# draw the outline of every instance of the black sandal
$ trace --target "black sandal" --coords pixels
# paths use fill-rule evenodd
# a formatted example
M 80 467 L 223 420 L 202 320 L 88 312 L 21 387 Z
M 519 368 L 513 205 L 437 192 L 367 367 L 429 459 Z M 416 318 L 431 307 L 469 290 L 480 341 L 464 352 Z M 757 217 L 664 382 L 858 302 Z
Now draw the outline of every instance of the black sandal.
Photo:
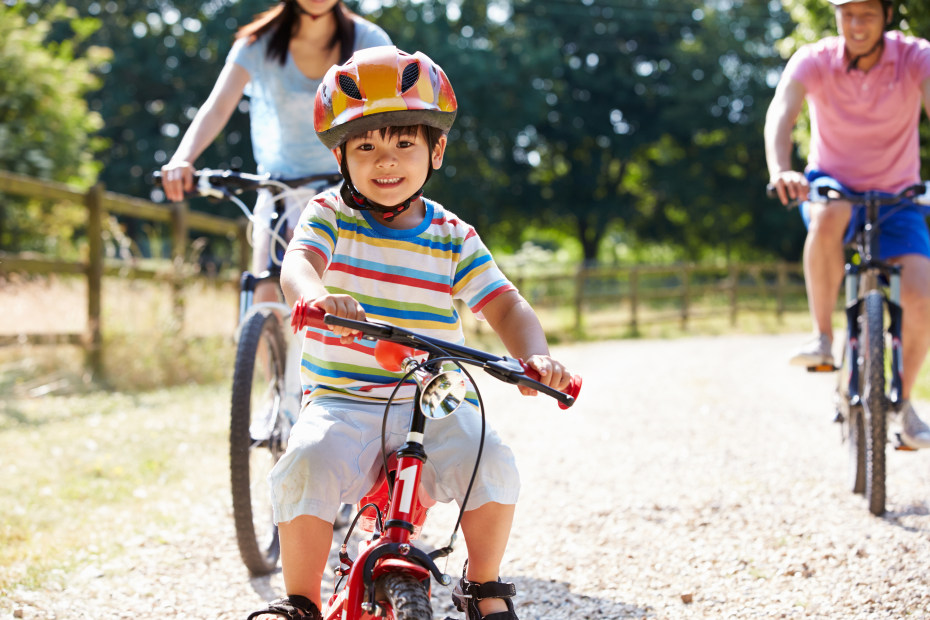
M 453 591 L 452 596 L 453 603 L 458 611 L 466 613 L 466 620 L 518 620 L 511 598 L 516 595 L 516 589 L 514 584 L 497 581 L 481 583 L 471 582 L 465 578 L 463 568 L 463 576 L 459 583 Z M 478 607 L 478 601 L 488 598 L 499 598 L 504 600 L 507 606 L 507 611 L 493 613 L 482 617 Z
M 265 614 L 276 614 L 287 620 L 322 620 L 322 615 L 320 611 L 312 601 L 305 597 L 297 595 L 290 595 L 271 602 L 266 609 L 254 612 L 248 616 L 247 620 L 251 620 Z

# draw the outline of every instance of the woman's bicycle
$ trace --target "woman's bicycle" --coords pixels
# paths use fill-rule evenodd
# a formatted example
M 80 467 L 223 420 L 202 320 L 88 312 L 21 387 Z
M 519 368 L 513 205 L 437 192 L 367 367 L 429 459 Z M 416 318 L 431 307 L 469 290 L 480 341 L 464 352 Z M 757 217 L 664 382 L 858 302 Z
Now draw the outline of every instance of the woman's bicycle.
M 296 178 L 278 178 L 229 170 L 203 169 L 195 172 L 196 184 L 190 195 L 230 201 L 237 205 L 253 226 L 267 227 L 271 238 L 267 270 L 257 274 L 246 271 L 240 277 L 239 317 L 236 333 L 237 347 L 233 373 L 230 418 L 230 475 L 233 513 L 237 542 L 242 560 L 253 575 L 264 575 L 274 570 L 279 559 L 280 549 L 266 475 L 285 451 L 291 427 L 299 414 L 302 394 L 299 375 L 300 343 L 286 328 L 290 310 L 280 290 L 280 265 L 287 243 L 284 227 L 288 208 L 303 208 L 296 205 L 289 207 L 286 200 L 307 184 L 333 185 L 343 180 L 339 174 L 312 175 Z M 240 197 L 244 192 L 268 190 L 276 207 L 270 223 L 258 220 Z M 279 300 L 270 302 L 255 302 L 254 297 L 256 287 L 265 282 L 275 283 Z
M 427 418 L 436 419 L 452 415 L 465 398 L 467 376 L 475 390 L 482 421 L 482 442 L 478 447 L 472 482 L 480 460 L 484 435 L 484 409 L 480 394 L 465 365 L 476 366 L 503 382 L 530 387 L 556 399 L 563 409 L 573 405 L 581 387 L 581 376 L 575 375 L 564 393 L 537 382 L 538 374 L 521 360 L 498 356 L 375 321 L 355 321 L 329 315 L 299 299 L 291 314 L 291 325 L 296 333 L 308 326 L 324 329 L 340 325 L 358 330 L 366 340 L 376 340 L 375 357 L 386 370 L 405 373 L 397 385 L 416 383 L 417 391 L 406 443 L 393 453 L 388 453 L 382 431 L 382 471 L 375 485 L 359 503 L 339 553 L 340 566 L 335 571 L 339 579 L 322 613 L 325 620 L 367 620 L 378 618 L 397 620 L 432 620 L 430 599 L 431 576 L 444 586 L 452 584 L 452 578 L 437 567 L 435 561 L 450 554 L 471 489 L 470 484 L 448 546 L 427 553 L 413 544 L 423 527 L 430 501 L 420 487 L 422 467 L 427 458 L 423 440 Z M 355 526 L 371 534 L 359 543 L 359 553 L 354 560 L 346 549 Z M 393 397 L 385 405 L 385 421 Z M 446 370 L 450 364 L 458 368 Z
M 894 194 L 879 192 L 852 193 L 824 186 L 812 188 L 809 200 L 822 203 L 847 202 L 852 204 L 854 217 L 857 209 L 863 210 L 862 225 L 856 229 L 852 246 L 854 253 L 845 266 L 845 308 L 846 324 L 845 339 L 839 366 L 812 366 L 808 371 L 817 372 L 839 370 L 835 395 L 836 421 L 841 424 L 843 440 L 847 442 L 849 451 L 849 482 L 852 492 L 865 495 L 871 514 L 882 515 L 886 510 L 886 445 L 888 441 L 888 417 L 898 412 L 902 403 L 901 266 L 879 259 L 879 237 L 881 222 L 889 215 L 880 208 L 899 205 L 904 201 L 916 204 L 930 204 L 927 184 L 916 184 Z M 896 449 L 908 450 L 897 433 L 894 444 Z M 774 195 L 770 185 L 769 196 Z

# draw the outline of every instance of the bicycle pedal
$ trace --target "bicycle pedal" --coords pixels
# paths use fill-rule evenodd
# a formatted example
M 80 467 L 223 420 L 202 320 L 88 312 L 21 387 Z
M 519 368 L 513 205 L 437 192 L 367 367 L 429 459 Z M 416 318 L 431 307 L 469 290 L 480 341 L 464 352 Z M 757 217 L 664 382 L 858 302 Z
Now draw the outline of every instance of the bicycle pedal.
M 808 366 L 807 369 L 808 372 L 816 373 L 823 372 L 834 372 L 838 370 L 837 366 L 830 364 L 822 364 L 818 365 Z
M 901 433 L 895 433 L 896 441 L 894 448 L 897 451 L 902 451 L 915 452 L 919 450 L 905 444 L 901 438 Z

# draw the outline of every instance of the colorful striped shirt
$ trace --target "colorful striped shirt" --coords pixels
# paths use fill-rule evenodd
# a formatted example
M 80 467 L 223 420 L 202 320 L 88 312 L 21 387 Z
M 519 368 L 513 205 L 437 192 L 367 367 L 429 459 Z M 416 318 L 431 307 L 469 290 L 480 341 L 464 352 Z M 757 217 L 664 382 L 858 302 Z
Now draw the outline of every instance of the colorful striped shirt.
M 461 299 L 478 317 L 487 303 L 501 294 L 516 289 L 498 268 L 489 251 L 473 228 L 437 203 L 424 199 L 426 214 L 422 223 L 413 229 L 401 230 L 386 227 L 366 211 L 358 211 L 347 206 L 336 191 L 327 191 L 315 197 L 303 212 L 289 249 L 301 248 L 318 254 L 327 264 L 322 282 L 330 294 L 349 294 L 362 305 L 368 317 L 423 334 L 461 344 L 464 340 L 461 321 L 452 300 Z M 301 377 L 305 395 L 312 397 L 338 395 L 359 400 L 387 400 L 402 376 L 381 368 L 374 358 L 374 342 L 358 339 L 345 346 L 331 331 L 308 328 L 303 346 Z M 394 400 L 413 399 L 415 385 L 402 386 Z

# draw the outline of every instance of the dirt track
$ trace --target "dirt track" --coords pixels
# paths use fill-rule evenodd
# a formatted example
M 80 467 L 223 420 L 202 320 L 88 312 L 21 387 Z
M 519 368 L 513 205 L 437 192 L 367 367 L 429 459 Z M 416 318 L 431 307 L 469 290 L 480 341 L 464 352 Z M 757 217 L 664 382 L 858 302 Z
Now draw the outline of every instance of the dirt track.
M 544 398 L 528 399 L 488 378 L 482 385 L 493 423 L 514 448 L 523 477 L 523 491 L 503 577 L 517 582 L 520 620 L 647 618 L 867 618 L 930 617 L 930 453 L 889 453 L 888 516 L 872 518 L 861 499 L 846 490 L 846 450 L 831 419 L 833 375 L 810 375 L 784 362 L 804 335 L 701 338 L 681 340 L 611 342 L 560 348 L 555 352 L 586 380 L 578 406 L 565 413 Z M 250 580 L 236 554 L 230 518 L 215 519 L 230 512 L 226 479 L 217 475 L 199 497 L 179 501 L 178 510 L 190 513 L 189 526 L 168 540 L 139 539 L 120 560 L 75 574 L 66 590 L 22 595 L 21 616 L 28 618 L 244 618 L 264 600 L 280 594 L 281 574 Z M 431 518 L 429 544 L 445 545 L 451 511 L 441 508 Z M 436 618 L 461 617 L 447 605 L 448 592 L 436 586 Z M 459 573 L 465 545 L 460 541 L 447 572 Z M 930 416 L 930 403 L 918 403 L 918 410 Z

